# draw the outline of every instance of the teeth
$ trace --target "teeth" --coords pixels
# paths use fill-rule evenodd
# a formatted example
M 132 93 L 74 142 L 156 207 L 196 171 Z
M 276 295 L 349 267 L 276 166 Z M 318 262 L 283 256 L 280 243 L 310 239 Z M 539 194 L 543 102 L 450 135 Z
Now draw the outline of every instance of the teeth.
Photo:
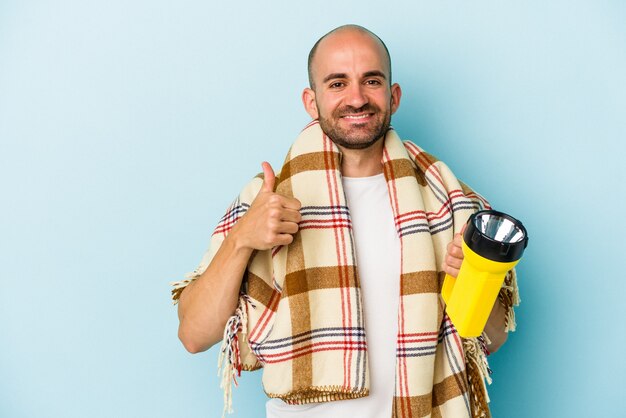
M 366 114 L 362 115 L 349 115 L 345 116 L 345 118 L 352 119 L 362 119 L 368 117 L 368 115 Z

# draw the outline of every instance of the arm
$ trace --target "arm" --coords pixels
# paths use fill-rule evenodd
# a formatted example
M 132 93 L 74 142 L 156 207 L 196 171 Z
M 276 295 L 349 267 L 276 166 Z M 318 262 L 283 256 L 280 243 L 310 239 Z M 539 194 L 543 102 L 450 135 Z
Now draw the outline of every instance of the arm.
M 506 311 L 498 299 L 496 299 L 484 330 L 491 342 L 487 346 L 489 353 L 494 353 L 503 345 L 506 340 L 508 335 L 505 330 L 506 324 Z M 462 234 L 465 228 L 465 226 L 460 233 L 455 234 L 454 239 L 447 245 L 447 252 L 443 262 L 443 270 L 448 274 L 456 278 L 459 272 L 464 256 L 462 250 Z
M 247 212 L 234 226 L 216 253 L 206 270 L 182 291 L 178 305 L 179 326 L 178 335 L 185 348 L 192 353 L 204 351 L 221 340 L 224 327 L 228 319 L 235 311 L 242 279 L 248 262 L 254 250 L 266 250 L 278 245 L 286 245 L 292 242 L 293 236 L 298 230 L 298 223 L 302 219 L 299 212 L 300 202 L 296 199 L 282 196 L 273 192 L 275 178 L 271 166 L 267 163 L 263 163 L 264 179 L 261 189 Z
M 186 287 L 181 294 L 178 304 L 178 312 L 179 322 L 178 337 L 189 352 L 196 353 L 206 350 L 222 339 L 222 333 L 227 320 L 235 311 L 242 279 L 247 263 L 252 253 L 252 249 L 244 247 L 237 238 L 234 227 L 222 244 L 209 265 L 202 275 Z

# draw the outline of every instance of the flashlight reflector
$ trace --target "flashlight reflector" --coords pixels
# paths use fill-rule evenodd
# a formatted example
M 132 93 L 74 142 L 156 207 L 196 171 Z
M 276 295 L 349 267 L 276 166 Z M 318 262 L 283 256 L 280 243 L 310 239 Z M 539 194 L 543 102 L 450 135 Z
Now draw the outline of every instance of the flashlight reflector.
M 507 243 L 515 243 L 524 239 L 525 233 L 520 227 L 511 220 L 505 217 L 491 213 L 483 213 L 475 217 L 475 223 L 480 232 L 496 241 Z
M 507 214 L 493 210 L 486 210 L 475 213 L 470 219 L 469 224 L 464 233 L 464 240 L 470 249 L 481 256 L 493 261 L 506 263 L 518 260 L 522 255 L 528 243 L 528 238 L 526 230 L 521 222 Z

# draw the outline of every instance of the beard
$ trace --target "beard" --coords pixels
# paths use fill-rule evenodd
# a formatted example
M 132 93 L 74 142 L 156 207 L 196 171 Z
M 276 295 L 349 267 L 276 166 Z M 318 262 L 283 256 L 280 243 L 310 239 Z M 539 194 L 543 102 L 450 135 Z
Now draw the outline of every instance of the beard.
M 340 109 L 333 111 L 330 118 L 324 118 L 318 108 L 319 121 L 322 131 L 337 145 L 349 149 L 364 149 L 371 146 L 384 137 L 390 125 L 391 113 L 388 109 L 383 111 L 377 106 L 368 103 L 360 108 L 355 108 L 351 106 L 346 106 Z M 356 123 L 347 128 L 340 126 L 339 122 L 341 118 L 347 115 L 363 113 L 364 112 L 373 113 L 373 120 L 363 123 Z

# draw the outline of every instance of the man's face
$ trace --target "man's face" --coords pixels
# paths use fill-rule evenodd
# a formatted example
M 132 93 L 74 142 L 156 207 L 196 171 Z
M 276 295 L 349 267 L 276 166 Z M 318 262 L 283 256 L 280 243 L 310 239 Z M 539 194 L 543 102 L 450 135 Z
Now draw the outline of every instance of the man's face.
M 314 119 L 318 119 L 322 129 L 336 144 L 349 149 L 360 149 L 367 148 L 383 137 L 390 125 L 391 116 L 399 105 L 401 92 L 397 83 L 390 87 L 389 78 L 390 71 L 383 46 L 367 34 L 355 31 L 345 31 L 330 35 L 319 44 L 312 63 L 312 74 L 314 82 L 314 90 L 306 89 L 303 94 L 303 101 L 308 112 Z

